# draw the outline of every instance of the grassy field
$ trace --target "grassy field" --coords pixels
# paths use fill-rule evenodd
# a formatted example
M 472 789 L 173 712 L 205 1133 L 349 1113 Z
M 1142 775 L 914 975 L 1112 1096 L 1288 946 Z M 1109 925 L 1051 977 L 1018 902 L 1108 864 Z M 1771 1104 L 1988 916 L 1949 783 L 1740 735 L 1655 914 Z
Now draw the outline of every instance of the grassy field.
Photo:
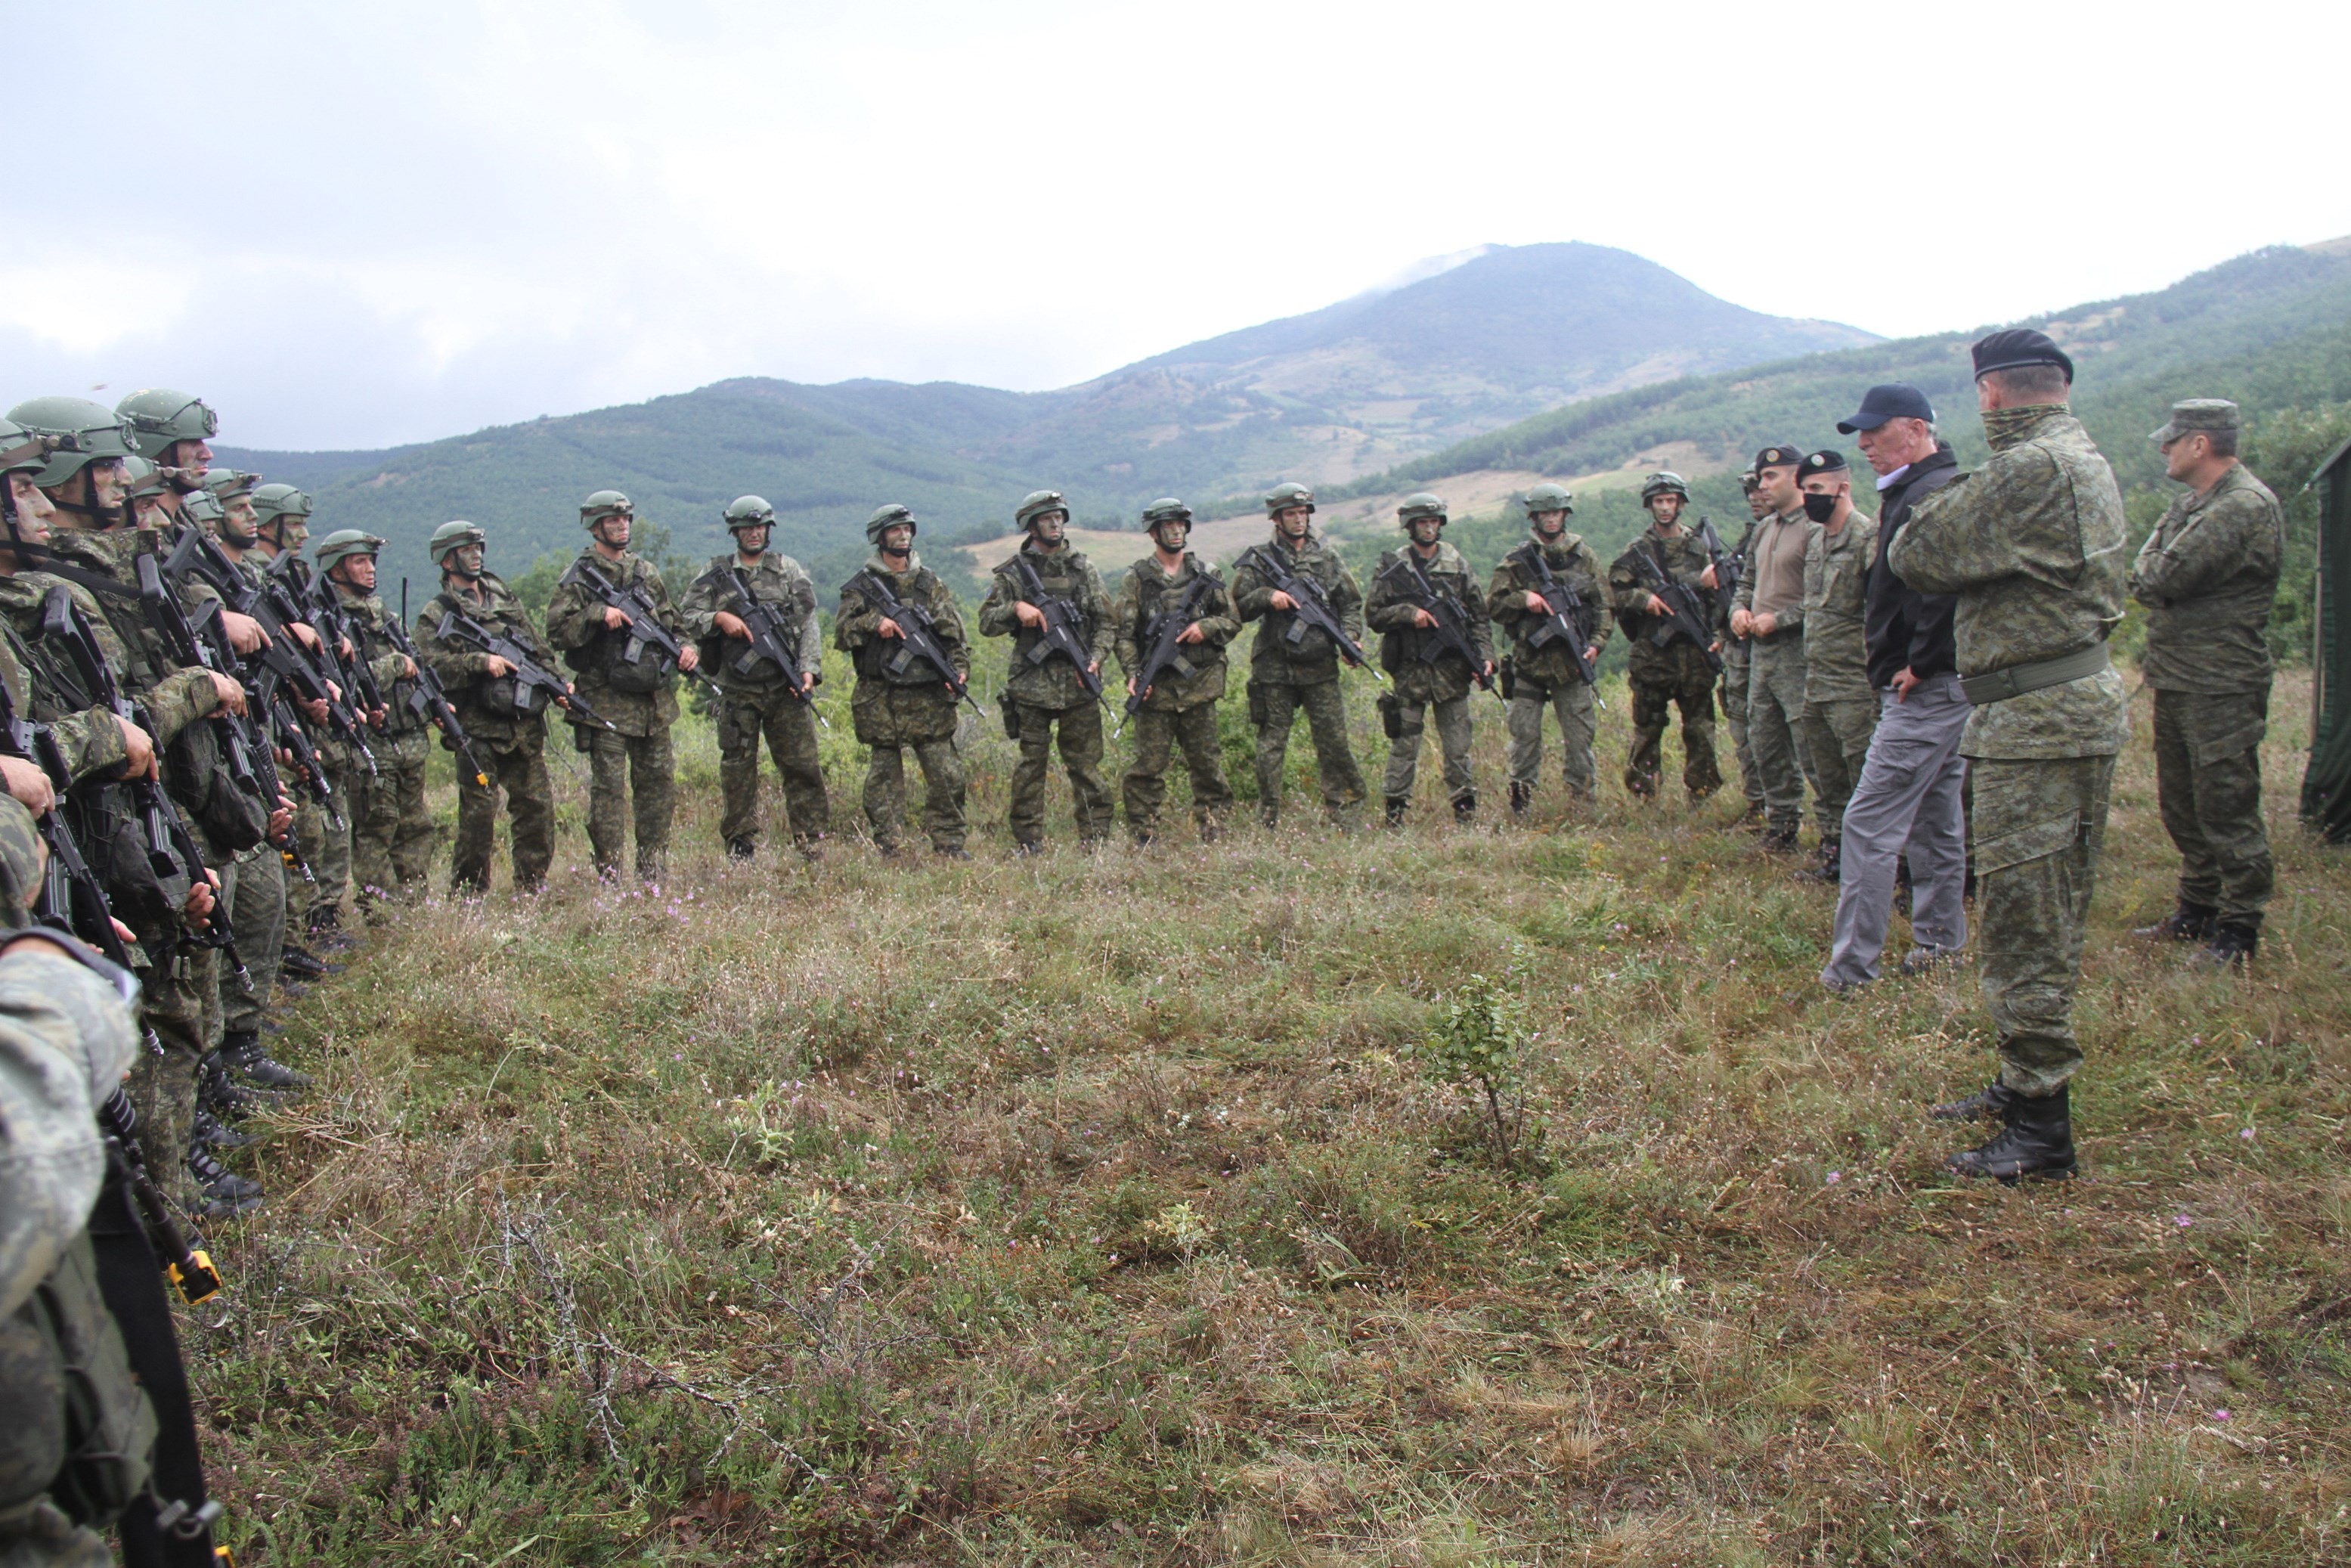
M 1618 787 L 1626 704 L 1614 693 L 1602 728 L 1604 802 L 1573 819 L 1551 782 L 1531 828 L 1498 827 L 1499 710 L 1479 712 L 1488 826 L 1455 831 L 1430 793 L 1407 831 L 1338 836 L 1312 821 L 1198 849 L 1184 822 L 1155 851 L 1056 852 L 1015 863 L 1000 829 L 1009 748 L 991 723 L 975 740 L 974 861 L 883 862 L 851 837 L 811 871 L 773 850 L 747 869 L 717 859 L 708 733 L 688 730 L 677 874 L 657 891 L 603 889 L 584 875 L 578 781 L 559 768 L 565 834 L 545 897 L 422 908 L 290 1012 L 286 1051 L 321 1078 L 256 1152 L 271 1205 L 214 1242 L 235 1288 L 186 1325 L 211 1459 L 241 1561 L 267 1563 L 2262 1563 L 2351 1562 L 2351 1270 L 2349 864 L 2290 825 L 2306 738 L 2307 681 L 2283 681 L 2267 757 L 2282 886 L 2253 977 L 2199 978 L 2125 933 L 2168 904 L 2145 724 L 2120 775 L 2078 1018 L 2091 1061 L 2075 1102 L 2086 1179 L 2011 1190 L 1949 1180 L 1927 1104 L 1981 1082 L 1991 1060 L 1972 970 L 1829 1000 L 1814 984 L 1832 900 L 1753 852 L 1725 801 L 1635 807 Z M 1477 1100 L 1430 1078 L 1416 1048 L 1468 995 L 1526 1038 L 1519 1141 L 1503 1159 Z M 857 772 L 835 737 L 835 810 L 853 819 Z

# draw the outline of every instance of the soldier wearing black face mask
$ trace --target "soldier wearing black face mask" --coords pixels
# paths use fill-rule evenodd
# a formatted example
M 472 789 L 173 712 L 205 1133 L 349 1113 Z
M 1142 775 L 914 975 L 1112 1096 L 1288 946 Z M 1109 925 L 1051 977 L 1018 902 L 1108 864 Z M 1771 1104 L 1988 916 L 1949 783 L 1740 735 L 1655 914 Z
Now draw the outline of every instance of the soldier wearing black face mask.
M 1812 762 L 1815 815 L 1821 835 L 1819 864 L 1798 874 L 1805 880 L 1834 884 L 1840 876 L 1843 817 L 1876 728 L 1878 706 L 1869 678 L 1865 628 L 1867 576 L 1876 548 L 1876 522 L 1854 508 L 1850 469 L 1841 452 L 1825 450 L 1810 454 L 1798 466 L 1798 483 L 1807 519 L 1813 527 L 1806 544 L 1803 596 L 1804 695 L 1797 724 L 1803 750 Z

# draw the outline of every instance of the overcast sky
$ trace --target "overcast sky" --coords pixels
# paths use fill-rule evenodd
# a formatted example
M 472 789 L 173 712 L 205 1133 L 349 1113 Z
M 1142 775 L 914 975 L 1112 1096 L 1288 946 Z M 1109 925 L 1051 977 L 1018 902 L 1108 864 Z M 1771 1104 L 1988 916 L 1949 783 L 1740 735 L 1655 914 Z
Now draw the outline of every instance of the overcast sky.
M 0 252 L 0 404 L 45 392 L 178 384 L 213 401 L 234 444 L 277 447 L 376 446 L 673 392 L 727 377 L 954 379 L 1029 390 L 1068 384 L 1188 340 L 1333 302 L 1434 256 L 1484 244 L 1580 239 L 1635 249 L 1740 305 L 1900 333 L 1967 326 L 2154 287 L 2253 246 L 2351 234 L 2351 134 L 2340 109 L 2351 5 L 2270 4 L 1809 6 L 1185 0 L 1183 4 L 739 4 L 730 0 L 413 0 L 373 5 L 171 3 L 39 7 L 43 66 L 13 72 L 6 250 Z

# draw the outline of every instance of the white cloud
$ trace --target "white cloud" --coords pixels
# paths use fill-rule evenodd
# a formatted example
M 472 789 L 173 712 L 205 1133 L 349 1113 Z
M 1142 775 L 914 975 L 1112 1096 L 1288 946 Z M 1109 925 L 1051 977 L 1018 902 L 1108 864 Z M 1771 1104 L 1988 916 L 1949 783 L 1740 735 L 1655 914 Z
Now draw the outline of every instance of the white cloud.
M 57 57 L 105 58 L 129 113 L 73 70 L 25 73 L 16 122 L 71 129 L 75 173 L 56 193 L 22 181 L 1 193 L 0 341 L 22 394 L 90 384 L 187 383 L 223 407 L 231 440 L 277 445 L 367 445 L 673 392 L 723 376 L 951 378 L 1026 388 L 1066 384 L 1189 340 L 1325 305 L 1481 244 L 1580 238 L 1636 249 L 1739 304 L 1902 332 L 1965 326 L 2156 286 L 2252 246 L 2351 232 L 2351 184 L 2311 175 L 2341 140 L 2325 73 L 2351 43 L 2344 11 L 2284 5 L 2043 5 L 2023 21 L 1998 13 L 1694 4 L 1259 4 L 880 5 L 435 0 L 371 8 L 268 3 L 197 13 L 152 1 L 50 16 Z

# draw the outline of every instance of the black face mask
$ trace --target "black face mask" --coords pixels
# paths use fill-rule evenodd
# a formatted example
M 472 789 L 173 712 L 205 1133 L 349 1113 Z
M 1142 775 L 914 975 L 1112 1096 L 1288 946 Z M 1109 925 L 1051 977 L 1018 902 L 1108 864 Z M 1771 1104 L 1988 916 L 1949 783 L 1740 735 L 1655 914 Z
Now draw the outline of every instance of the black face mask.
M 1838 497 L 1833 495 L 1807 492 L 1802 497 L 1803 509 L 1809 520 L 1825 525 L 1836 510 Z

